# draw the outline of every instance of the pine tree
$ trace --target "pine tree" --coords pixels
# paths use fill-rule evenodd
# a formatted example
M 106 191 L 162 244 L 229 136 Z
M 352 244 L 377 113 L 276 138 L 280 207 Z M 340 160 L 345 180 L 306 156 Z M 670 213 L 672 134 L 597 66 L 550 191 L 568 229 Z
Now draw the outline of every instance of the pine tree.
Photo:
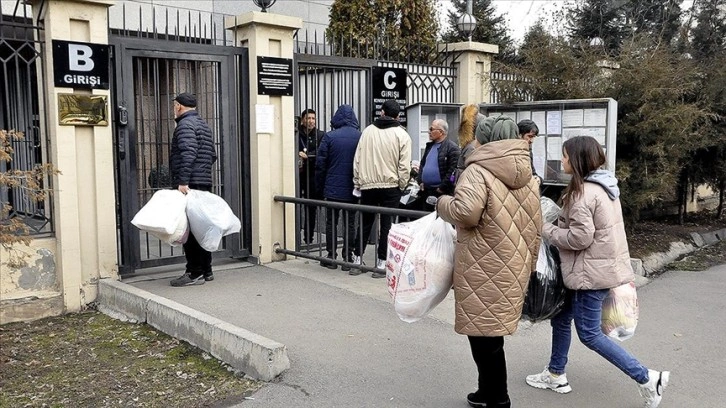
M 694 58 L 701 61 L 706 60 L 718 54 L 726 51 L 726 0 L 702 0 L 697 3 L 696 18 L 696 25 L 692 31 L 692 38 L 691 47 Z
M 671 43 L 678 33 L 680 25 L 681 9 L 678 0 L 630 0 L 624 7 L 629 29 L 631 35 L 640 34 L 645 34 L 663 41 L 667 44 Z
M 336 51 L 346 56 L 370 58 L 377 58 L 381 55 L 385 55 L 387 59 L 421 62 L 428 62 L 431 56 L 430 50 L 435 49 L 438 26 L 438 21 L 436 17 L 435 0 L 390 0 L 386 2 L 379 2 L 371 0 L 337 0 L 331 5 L 330 22 L 327 33 Z
M 514 46 L 513 41 L 509 35 L 505 19 L 503 15 L 497 15 L 495 10 L 490 0 L 473 0 L 472 14 L 477 19 L 477 25 L 475 30 L 472 34 L 472 41 L 494 44 L 499 45 L 499 59 L 510 60 L 514 57 Z M 458 30 L 456 26 L 457 21 L 462 14 L 466 12 L 466 0 L 452 0 L 453 10 L 448 10 L 448 17 L 449 27 L 442 37 L 445 42 L 457 42 L 466 40 Z
M 568 10 L 569 23 L 567 28 L 570 39 L 575 43 L 584 44 L 590 44 L 594 38 L 600 38 L 602 41 L 602 45 L 610 54 L 616 54 L 620 48 L 625 32 L 623 25 L 624 19 L 621 1 L 613 0 L 584 0 L 577 3 L 574 8 Z

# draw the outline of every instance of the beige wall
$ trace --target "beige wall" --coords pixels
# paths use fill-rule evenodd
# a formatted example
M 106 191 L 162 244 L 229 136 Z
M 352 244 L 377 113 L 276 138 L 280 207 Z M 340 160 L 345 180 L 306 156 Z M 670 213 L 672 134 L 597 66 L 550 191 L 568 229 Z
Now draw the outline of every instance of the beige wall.
M 445 48 L 451 57 L 456 56 L 455 66 L 457 67 L 457 72 L 455 96 L 457 102 L 464 104 L 477 104 L 490 102 L 490 76 L 492 60 L 498 52 L 498 46 L 496 45 L 474 42 L 448 43 Z
M 117 249 L 116 245 L 113 138 L 111 125 L 90 127 L 84 126 L 59 126 L 58 113 L 58 93 L 105 95 L 110 96 L 110 90 L 74 90 L 70 88 L 56 88 L 53 83 L 52 39 L 108 44 L 107 8 L 114 1 L 106 0 L 50 0 L 43 6 L 45 27 L 43 32 L 45 76 L 46 80 L 45 91 L 40 97 L 45 99 L 45 116 L 50 142 L 50 162 L 63 173 L 53 178 L 53 194 L 54 210 L 52 217 L 56 233 L 55 239 L 37 239 L 27 248 L 19 248 L 33 255 L 27 268 L 14 270 L 0 261 L 0 278 L 3 313 L 4 319 L 11 319 L 11 305 L 32 297 L 62 295 L 62 309 L 54 312 L 77 311 L 96 298 L 98 278 L 117 277 Z M 37 0 L 33 8 L 36 13 L 40 8 Z M 56 284 L 46 284 L 54 279 Z M 37 312 L 42 315 L 40 306 Z
M 296 148 L 296 141 L 294 137 L 294 101 L 292 96 L 275 96 L 257 95 L 257 81 L 251 80 L 250 85 L 251 184 L 252 218 L 252 253 L 263 263 L 285 259 L 284 255 L 279 255 L 274 252 L 275 245 L 283 245 L 288 248 L 293 248 L 296 234 L 294 206 L 290 205 L 286 206 L 273 200 L 274 195 L 295 196 Z M 241 43 L 236 45 L 248 47 L 249 53 L 249 78 L 257 78 L 257 56 L 263 56 L 293 59 L 293 32 L 302 26 L 302 20 L 298 18 L 259 12 L 250 12 L 237 17 L 237 38 L 241 39 Z M 256 105 L 273 105 L 274 113 L 274 133 L 257 133 Z

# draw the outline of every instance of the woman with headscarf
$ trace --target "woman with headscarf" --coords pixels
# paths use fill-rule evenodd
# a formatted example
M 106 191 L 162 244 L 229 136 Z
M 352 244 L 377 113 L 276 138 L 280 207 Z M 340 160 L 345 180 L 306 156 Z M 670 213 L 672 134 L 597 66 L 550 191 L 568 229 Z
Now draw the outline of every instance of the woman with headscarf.
M 468 336 L 473 358 L 478 370 L 478 391 L 468 394 L 467 401 L 472 407 L 509 408 L 511 404 L 507 389 L 507 374 L 503 336 L 513 334 L 517 329 L 531 271 L 535 270 L 542 224 L 538 184 L 532 176 L 528 143 L 519 138 L 517 126 L 511 118 L 501 116 L 478 121 L 475 134 L 479 145 L 467 159 L 466 167 L 459 179 L 453 196 L 441 196 L 437 203 L 437 211 L 441 218 L 457 227 L 454 278 L 455 308 L 455 332 Z

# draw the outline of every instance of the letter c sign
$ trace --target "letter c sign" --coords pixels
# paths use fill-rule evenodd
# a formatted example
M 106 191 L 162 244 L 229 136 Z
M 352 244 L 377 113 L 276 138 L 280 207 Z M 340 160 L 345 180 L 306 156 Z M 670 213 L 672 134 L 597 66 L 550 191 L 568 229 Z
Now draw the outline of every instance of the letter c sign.
M 384 75 L 384 85 L 387 89 L 391 90 L 395 88 L 396 86 L 396 82 L 394 81 L 396 77 L 396 73 L 392 71 L 386 71 Z

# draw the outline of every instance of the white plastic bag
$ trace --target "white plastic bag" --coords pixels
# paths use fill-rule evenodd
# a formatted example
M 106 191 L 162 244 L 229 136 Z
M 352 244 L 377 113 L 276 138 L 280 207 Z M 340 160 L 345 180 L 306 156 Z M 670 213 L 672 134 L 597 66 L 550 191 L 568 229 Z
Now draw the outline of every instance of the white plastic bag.
M 189 222 L 189 226 L 192 233 L 201 247 L 208 251 L 216 251 L 223 237 L 230 234 L 239 232 L 241 228 L 240 220 L 236 217 L 227 203 L 220 197 L 210 192 L 198 190 L 190 190 L 187 195 L 187 203 L 186 212 Z
M 543 196 L 540 199 L 543 220 L 547 223 L 551 223 L 556 222 L 561 212 L 561 208 L 551 199 Z
M 185 212 L 180 218 L 176 229 L 174 233 L 170 234 L 161 233 L 157 232 L 148 232 L 152 235 L 156 237 L 163 242 L 175 247 L 182 245 L 187 242 L 189 231 L 189 226 L 187 217 Z
M 626 340 L 633 336 L 638 322 L 639 311 L 636 288 L 634 281 L 617 287 L 610 289 L 609 293 L 603 302 L 602 309 L 601 328 L 604 334 L 621 341 Z
M 187 196 L 177 190 L 158 190 L 152 197 L 140 210 L 134 217 L 131 222 L 135 226 L 144 231 L 169 235 L 177 233 L 180 226 L 180 218 L 186 218 L 186 214 Z
M 394 308 L 400 319 L 410 323 L 421 319 L 445 298 L 451 289 L 453 280 L 455 241 L 456 233 L 453 227 L 440 218 L 434 212 L 416 221 L 393 225 L 388 236 L 388 252 L 386 267 L 388 290 L 393 298 Z

